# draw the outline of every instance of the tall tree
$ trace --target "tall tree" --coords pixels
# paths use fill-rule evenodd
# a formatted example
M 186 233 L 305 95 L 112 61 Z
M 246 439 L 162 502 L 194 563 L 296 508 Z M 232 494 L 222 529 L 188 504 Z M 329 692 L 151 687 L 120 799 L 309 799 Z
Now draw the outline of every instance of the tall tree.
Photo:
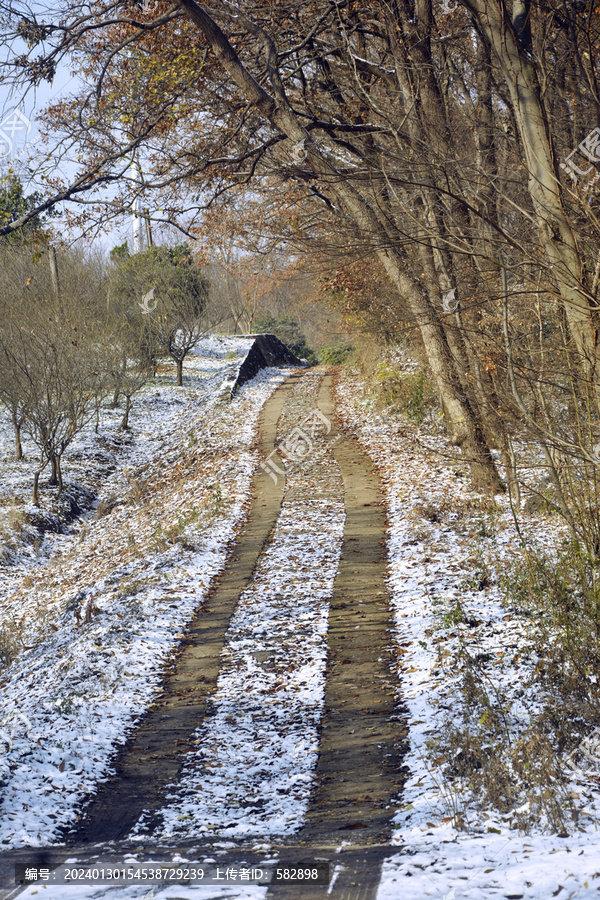
M 61 27 L 20 19 L 14 3 L 9 18 L 32 47 L 29 58 L 21 58 L 19 73 L 36 81 L 68 54 L 74 54 L 92 89 L 84 96 L 53 105 L 48 118 L 54 132 L 72 136 L 83 164 L 79 176 L 70 186 L 55 183 L 56 193 L 47 203 L 84 196 L 101 183 L 120 186 L 103 208 L 116 216 L 129 209 L 137 192 L 154 193 L 156 207 L 190 234 L 200 227 L 206 210 L 243 184 L 272 198 L 279 194 L 281 212 L 288 206 L 288 240 L 301 228 L 322 234 L 324 219 L 383 266 L 398 304 L 418 331 L 436 384 L 450 434 L 471 464 L 477 483 L 495 490 L 501 486 L 485 439 L 504 427 L 494 396 L 501 387 L 486 359 L 494 352 L 497 372 L 508 363 L 488 347 L 502 331 L 500 270 L 510 268 L 513 282 L 560 297 L 568 329 L 566 347 L 588 382 L 596 379 L 595 304 L 598 276 L 588 257 L 594 253 L 582 209 L 565 201 L 546 111 L 554 101 L 565 116 L 597 95 L 596 12 L 591 3 L 576 3 L 571 13 L 557 2 L 507 4 L 502 0 L 462 0 L 448 16 L 427 0 L 373 0 L 367 3 L 284 0 L 276 6 L 257 0 L 241 8 L 219 1 L 208 11 L 192 0 L 140 9 L 132 3 L 99 3 L 87 14 L 59 4 Z M 130 176 L 132 152 L 144 160 L 142 180 Z M 556 54 L 569 59 L 561 82 Z M 454 292 L 457 306 L 444 305 Z M 562 131 L 575 134 L 572 121 Z M 558 42 L 546 39 L 555 28 Z

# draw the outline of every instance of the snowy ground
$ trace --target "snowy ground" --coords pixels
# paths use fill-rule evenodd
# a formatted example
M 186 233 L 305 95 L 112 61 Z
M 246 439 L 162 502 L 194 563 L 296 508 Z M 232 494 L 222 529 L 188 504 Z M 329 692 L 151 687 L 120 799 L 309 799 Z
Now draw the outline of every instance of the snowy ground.
M 355 382 L 347 378 L 338 392 L 338 409 L 377 465 L 385 487 L 389 519 L 390 588 L 396 628 L 396 648 L 400 695 L 410 713 L 407 721 L 410 750 L 404 761 L 410 771 L 392 842 L 404 849 L 385 864 L 378 900 L 419 900 L 422 896 L 477 900 L 490 897 L 548 898 L 553 895 L 568 898 L 595 896 L 600 885 L 600 806 L 597 781 L 587 778 L 584 788 L 573 783 L 575 803 L 586 812 L 564 838 L 543 833 L 544 815 L 527 836 L 519 831 L 514 813 L 506 816 L 473 805 L 465 780 L 450 782 L 443 775 L 451 760 L 432 758 L 427 742 L 443 734 L 459 717 L 462 697 L 452 661 L 462 645 L 479 662 L 488 687 L 504 699 L 509 728 L 514 728 L 536 712 L 537 697 L 523 688 L 536 661 L 527 639 L 526 624 L 503 606 L 500 592 L 491 575 L 491 560 L 499 567 L 516 553 L 517 540 L 507 500 L 500 500 L 500 511 L 490 514 L 488 505 L 470 492 L 464 466 L 448 461 L 449 445 L 431 429 L 418 429 L 405 421 L 374 413 L 366 396 L 361 399 Z M 527 526 L 539 544 L 552 546 L 560 530 L 553 519 L 532 516 Z M 456 621 L 456 599 L 467 613 L 467 621 Z M 526 819 L 533 811 L 526 805 L 518 811 Z
M 319 466 L 306 473 L 300 467 L 288 477 L 289 499 L 284 501 L 273 536 L 229 625 L 215 699 L 216 712 L 197 732 L 198 751 L 186 765 L 180 786 L 174 786 L 170 805 L 162 812 L 164 824 L 152 837 L 161 842 L 219 835 L 237 839 L 288 835 L 301 827 L 309 796 L 318 746 L 318 726 L 323 701 L 328 605 L 340 556 L 345 515 L 341 477 L 323 436 Z M 311 411 L 320 382 L 313 377 L 298 384 L 284 407 L 278 437 L 282 438 Z M 144 838 L 144 828 L 138 828 L 139 837 Z
M 341 477 L 325 436 L 315 435 L 313 450 L 320 464 L 297 465 L 288 475 L 287 494 L 271 541 L 232 619 L 223 653 L 223 663 L 215 697 L 216 713 L 197 732 L 198 753 L 187 763 L 182 781 L 173 787 L 171 802 L 162 812 L 163 826 L 151 836 L 153 841 L 172 842 L 181 839 L 223 838 L 211 847 L 211 863 L 234 845 L 229 840 L 271 838 L 292 833 L 301 827 L 310 792 L 318 745 L 317 729 L 323 700 L 328 605 L 339 560 L 345 518 Z M 321 379 L 311 377 L 296 386 L 284 408 L 278 438 L 283 439 L 312 412 Z M 171 886 L 153 888 L 153 896 L 185 898 L 189 896 L 251 898 L 264 897 L 265 887 L 188 887 Z M 143 889 L 132 887 L 97 888 L 69 887 L 74 899 L 104 896 L 129 900 L 145 896 Z M 24 895 L 54 897 L 62 889 L 42 886 L 28 888 Z M 263 851 L 268 862 L 270 845 L 259 840 L 252 849 Z M 143 816 L 136 833 L 139 839 L 145 840 Z M 143 855 L 130 858 L 141 865 L 151 862 Z
M 209 401 L 220 380 L 206 358 L 205 374 L 177 408 L 167 406 L 174 390 L 162 387 L 153 421 L 149 395 L 133 428 L 148 418 L 148 440 L 119 451 L 118 467 L 108 479 L 103 496 L 123 496 L 124 504 L 69 536 L 47 538 L 40 557 L 29 560 L 12 586 L 11 615 L 22 612 L 33 646 L 8 671 L 0 688 L 16 731 L 3 765 L 7 768 L 0 838 L 14 846 L 47 842 L 61 822 L 70 821 L 82 795 L 107 772 L 110 750 L 133 723 L 132 705 L 140 713 L 151 700 L 155 676 L 223 558 L 224 547 L 241 517 L 250 472 L 259 462 L 249 448 L 259 408 L 274 385 L 272 373 L 252 383 L 229 408 L 213 408 Z M 459 708 L 461 693 L 454 661 L 460 648 L 467 649 L 505 705 L 509 732 L 536 712 L 537 698 L 525 687 L 536 659 L 528 650 L 527 625 L 504 606 L 490 564 L 517 555 L 516 535 L 506 505 L 495 511 L 468 490 L 468 475 L 437 431 L 374 413 L 350 375 L 339 388 L 338 409 L 376 463 L 384 483 L 389 519 L 389 581 L 394 613 L 399 695 L 407 709 L 409 779 L 395 818 L 394 851 L 384 866 L 378 900 L 518 898 L 597 898 L 600 879 L 598 788 L 591 775 L 570 786 L 581 816 L 565 838 L 544 833 L 544 811 L 526 806 L 507 816 L 474 805 L 464 782 L 442 778 L 450 760 L 433 760 L 428 742 L 443 736 Z M 309 795 L 322 695 L 327 607 L 339 554 L 344 512 L 339 477 L 325 442 L 318 466 L 293 471 L 273 540 L 231 623 L 217 690 L 215 716 L 197 732 L 198 750 L 164 812 L 161 840 L 216 838 L 223 843 L 210 851 L 215 858 L 245 836 L 269 853 L 269 843 L 299 828 Z M 281 422 L 283 437 L 313 409 L 319 378 L 308 377 L 298 386 Z M 189 888 L 173 886 L 159 890 L 161 898 L 263 898 L 265 888 Z M 143 888 L 69 888 L 72 899 L 105 897 L 133 900 L 147 895 Z M 79 592 L 93 590 L 99 613 L 80 627 L 65 606 Z M 554 520 L 535 517 L 528 525 L 539 541 L 551 547 L 560 531 Z M 25 894 L 59 898 L 57 889 L 31 888 Z M 36 565 L 45 579 L 20 583 Z M 24 710 L 33 725 L 29 730 L 15 715 Z M 533 821 L 528 835 L 517 828 L 527 817 Z M 39 644 L 40 630 L 57 628 Z M 457 600 L 466 616 L 456 616 Z
M 189 360 L 186 387 L 152 386 L 136 402 L 132 425 L 135 440 L 114 462 L 115 469 L 103 484 L 97 511 L 85 517 L 70 535 L 48 535 L 34 557 L 22 555 L 18 565 L 4 568 L 3 623 L 16 622 L 28 646 L 0 676 L 3 752 L 1 768 L 0 842 L 11 846 L 49 844 L 60 828 L 74 820 L 82 801 L 109 773 L 110 757 L 155 696 L 160 672 L 215 575 L 224 565 L 227 547 L 245 513 L 251 474 L 260 460 L 253 446 L 260 408 L 284 376 L 279 370 L 266 370 L 241 390 L 229 407 L 214 404 L 228 350 L 237 342 L 227 341 L 216 360 L 213 346 Z M 75 454 L 103 440 L 107 424 L 103 421 L 99 434 L 83 434 Z M 65 459 L 65 478 L 73 477 L 70 461 Z

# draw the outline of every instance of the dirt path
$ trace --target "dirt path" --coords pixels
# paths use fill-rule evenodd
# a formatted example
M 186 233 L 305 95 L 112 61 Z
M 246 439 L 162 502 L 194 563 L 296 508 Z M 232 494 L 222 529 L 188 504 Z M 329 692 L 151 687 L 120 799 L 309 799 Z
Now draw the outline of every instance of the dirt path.
M 334 423 L 329 439 L 336 439 L 333 451 L 344 481 L 346 519 L 343 548 L 329 614 L 327 679 L 317 771 L 317 787 L 311 799 L 306 824 L 281 857 L 328 859 L 335 882 L 330 896 L 339 900 L 370 900 L 376 896 L 383 858 L 388 855 L 393 798 L 401 791 L 404 778 L 401 767 L 405 733 L 395 696 L 393 679 L 388 662 L 390 643 L 390 616 L 386 586 L 385 519 L 378 474 L 356 441 L 341 433 Z M 331 375 L 325 378 L 317 402 L 324 415 L 335 423 Z M 271 888 L 268 897 L 300 897 L 299 888 Z M 323 896 L 323 889 L 302 887 L 302 900 Z
M 265 473 L 259 469 L 252 485 L 253 501 L 249 517 L 228 560 L 226 571 L 218 580 L 189 627 L 171 667 L 165 674 L 161 695 L 140 722 L 131 738 L 119 753 L 114 763 L 115 775 L 100 788 L 77 829 L 66 838 L 71 845 L 122 840 L 136 823 L 144 810 L 153 811 L 162 807 L 166 785 L 176 782 L 198 724 L 211 712 L 211 696 L 215 691 L 221 654 L 229 621 L 241 594 L 251 579 L 257 561 L 274 527 L 281 503 L 284 485 L 275 486 Z M 300 375 L 288 379 L 266 403 L 261 415 L 259 449 L 265 458 L 274 449 L 277 423 L 286 400 Z
M 315 785 L 304 827 L 290 840 L 272 844 L 271 852 L 292 863 L 304 859 L 328 860 L 336 880 L 327 896 L 341 900 L 374 900 L 384 857 L 389 854 L 390 819 L 394 800 L 403 787 L 402 750 L 405 736 L 388 661 L 391 635 L 386 583 L 385 516 L 377 473 L 355 440 L 339 432 L 335 423 L 328 437 L 343 478 L 346 510 L 343 548 L 329 613 L 326 687 Z M 48 850 L 55 863 L 66 857 L 119 861 L 130 847 L 158 858 L 159 848 L 149 842 L 127 844 L 127 835 L 145 809 L 155 813 L 163 805 L 165 788 L 177 780 L 199 723 L 209 715 L 228 624 L 239 597 L 249 583 L 259 557 L 275 526 L 283 495 L 283 479 L 276 485 L 260 469 L 254 481 L 252 509 L 224 573 L 193 621 L 170 670 L 165 675 L 162 694 L 115 760 L 116 774 L 99 791 L 75 831 L 65 836 L 66 846 Z M 266 457 L 274 447 L 277 423 L 286 401 L 301 375 L 290 378 L 266 404 L 261 417 L 261 453 Z M 268 897 L 323 898 L 326 888 L 269 888 Z M 329 420 L 335 422 L 331 374 L 323 378 L 317 405 Z M 32 861 L 32 852 L 23 850 L 10 853 L 11 861 Z M 199 848 L 197 839 L 186 849 Z M 111 842 L 111 848 L 94 846 Z M 253 855 L 244 849 L 245 860 Z M 232 865 L 237 853 L 231 850 Z
M 314 842 L 334 842 L 351 831 L 356 842 L 371 844 L 387 840 L 389 836 L 389 808 L 391 799 L 400 789 L 398 778 L 400 729 L 392 718 L 397 712 L 389 662 L 391 637 L 388 633 L 390 618 L 386 585 L 385 516 L 377 473 L 357 442 L 342 435 L 335 445 L 334 454 L 344 481 L 346 512 L 343 549 L 330 608 L 328 635 L 328 659 L 324 714 L 317 771 L 318 785 L 308 816 L 306 831 Z M 319 408 L 332 421 L 335 417 L 330 376 L 325 379 L 319 397 Z

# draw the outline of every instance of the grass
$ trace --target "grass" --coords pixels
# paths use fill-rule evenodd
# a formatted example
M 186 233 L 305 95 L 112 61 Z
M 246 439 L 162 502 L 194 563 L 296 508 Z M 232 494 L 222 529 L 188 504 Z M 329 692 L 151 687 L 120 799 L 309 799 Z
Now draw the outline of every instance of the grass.
M 370 385 L 371 398 L 376 407 L 395 413 L 401 413 L 414 423 L 420 425 L 430 414 L 439 409 L 437 395 L 430 375 L 424 365 L 415 360 L 409 361 L 404 366 L 397 360 L 397 354 L 393 348 L 388 349 L 366 339 L 356 348 L 351 360 L 364 381 Z
M 23 503 L 14 498 L 3 502 L 0 512 L 0 565 L 10 565 L 25 543 L 39 545 L 39 536 L 28 524 Z
M 580 813 L 571 791 L 574 766 L 595 760 L 600 775 L 600 740 L 590 743 L 590 735 L 600 733 L 600 563 L 587 556 L 581 545 L 567 542 L 553 560 L 529 548 L 508 567 L 493 566 L 499 509 L 493 501 L 470 497 L 458 502 L 444 498 L 416 504 L 406 514 L 414 538 L 429 547 L 450 525 L 468 541 L 470 569 L 449 596 L 425 588 L 434 613 L 434 625 L 427 630 L 421 647 L 435 650 L 434 675 L 452 686 L 454 701 L 441 729 L 427 740 L 427 766 L 456 828 L 470 829 L 474 810 L 492 810 L 508 827 L 527 832 L 534 828 L 564 835 L 579 827 Z M 506 616 L 518 625 L 517 635 L 498 648 L 487 642 L 484 648 L 479 647 L 476 630 L 485 620 L 485 594 L 479 602 L 476 596 L 492 584 L 501 585 Z M 469 610 L 469 597 L 477 604 L 477 618 Z
M 596 562 L 589 559 L 578 545 L 568 542 L 554 560 L 529 549 L 525 559 L 499 577 L 504 591 L 504 606 L 513 619 L 521 621 L 526 635 L 507 664 L 515 666 L 522 660 L 530 660 L 522 676 L 521 689 L 509 696 L 502 687 L 501 669 L 489 672 L 490 654 L 476 654 L 468 627 L 477 625 L 459 598 L 435 601 L 439 631 L 451 631 L 457 640 L 451 652 L 445 647 L 445 638 L 438 638 L 436 666 L 459 684 L 460 704 L 450 715 L 442 732 L 428 742 L 432 763 L 443 766 L 444 796 L 452 797 L 447 807 L 459 826 L 467 827 L 467 810 L 473 799 L 481 809 L 494 809 L 512 827 L 528 833 L 532 826 L 563 835 L 579 826 L 579 811 L 570 790 L 574 767 L 566 761 L 594 762 L 600 772 L 599 741 L 590 745 L 590 735 L 600 733 L 600 587 Z M 461 588 L 474 592 L 478 575 Z

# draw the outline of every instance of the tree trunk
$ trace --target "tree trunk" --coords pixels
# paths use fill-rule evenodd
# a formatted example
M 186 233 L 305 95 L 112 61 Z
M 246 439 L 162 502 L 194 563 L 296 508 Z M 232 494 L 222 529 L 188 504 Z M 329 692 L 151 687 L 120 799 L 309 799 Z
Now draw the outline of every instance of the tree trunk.
M 57 454 L 56 459 L 56 468 L 57 482 L 60 493 L 63 489 L 63 483 L 61 465 L 61 456 Z
M 378 247 L 388 245 L 387 249 L 376 250 L 390 278 L 406 301 L 414 318 L 418 323 L 429 365 L 441 400 L 449 433 L 454 444 L 460 447 L 465 460 L 470 466 L 476 488 L 494 493 L 503 492 L 505 488 L 485 440 L 481 426 L 464 392 L 454 359 L 436 309 L 424 293 L 405 272 L 403 261 L 368 203 L 353 187 L 346 183 L 332 184 L 332 189 L 351 214 L 365 236 L 370 235 L 377 243 Z
M 475 69 L 475 76 L 477 92 L 477 102 L 475 113 L 477 126 L 474 135 L 477 147 L 477 167 L 478 171 L 477 184 L 478 210 L 484 213 L 489 221 L 475 219 L 473 223 L 477 235 L 475 244 L 477 253 L 473 260 L 485 280 L 494 283 L 500 274 L 500 264 L 494 239 L 498 218 L 496 203 L 497 198 L 495 185 L 498 178 L 498 167 L 496 150 L 493 95 L 492 62 L 488 43 L 478 36 Z M 478 306 L 470 315 L 480 319 L 480 310 Z
M 118 430 L 128 431 L 130 430 L 129 425 L 129 416 L 130 410 L 132 405 L 131 398 L 128 394 L 125 394 L 126 402 L 124 414 Z
M 460 447 L 465 461 L 469 464 L 475 486 L 481 490 L 497 493 L 504 491 L 504 485 L 498 473 L 481 428 L 463 391 L 443 329 L 432 318 L 433 309 L 427 310 L 428 300 L 418 297 L 419 291 L 413 291 L 413 297 L 407 298 L 420 325 L 420 329 L 430 369 L 434 377 L 446 418 L 446 424 L 452 441 Z M 386 271 L 398 286 L 402 283 L 401 294 L 407 296 L 404 273 L 400 269 L 398 262 L 388 252 Z
M 37 470 L 34 475 L 33 489 L 32 496 L 32 504 L 36 506 L 40 506 L 39 499 L 39 481 L 40 475 L 42 470 Z
M 448 83 L 438 79 L 430 44 L 433 23 L 431 5 L 423 4 L 415 17 L 408 5 L 394 5 L 386 9 L 388 33 L 394 59 L 397 78 L 404 96 L 411 96 L 414 101 L 403 125 L 410 136 L 413 151 L 417 156 L 424 142 L 444 159 L 450 156 L 454 137 L 447 113 L 451 106 Z M 440 211 L 444 209 L 444 191 L 440 190 L 433 168 L 413 201 L 417 210 L 421 211 L 422 230 L 415 251 L 419 256 L 422 278 L 430 299 L 459 289 L 454 271 L 453 241 Z M 439 319 L 453 360 L 454 369 L 487 445 L 498 445 L 498 420 L 489 403 L 478 359 L 462 321 L 460 310 L 456 307 Z M 477 79 L 478 116 L 483 120 L 476 134 L 480 172 L 478 187 L 481 209 L 486 212 L 494 197 L 494 179 L 485 177 L 491 167 L 494 172 L 493 112 L 489 52 L 484 42 L 479 41 L 476 67 Z M 457 201 L 453 209 L 454 225 L 460 227 L 464 236 L 475 233 L 475 246 L 480 245 L 484 264 L 481 274 L 488 279 L 490 270 L 497 274 L 499 265 L 487 262 L 495 257 L 492 222 L 488 225 L 471 212 L 468 205 Z M 460 267 L 465 293 L 473 295 L 477 289 L 474 274 Z M 413 82 L 410 75 L 416 70 L 427 74 Z M 442 406 L 448 416 L 443 390 L 438 389 Z M 476 253 L 473 257 L 475 265 L 481 264 Z M 391 209 L 387 219 L 394 220 Z
M 182 386 L 183 380 L 182 382 L 183 376 L 183 359 L 176 359 L 177 371 L 177 386 Z
M 16 459 L 19 461 L 24 459 L 24 457 L 21 440 L 21 423 L 16 413 L 13 413 L 12 420 L 14 429 L 15 437 L 15 447 Z
M 58 472 L 59 468 L 57 460 L 57 457 L 54 453 L 51 458 L 52 471 L 50 480 L 49 481 L 49 485 L 55 486 L 59 483 L 59 479 Z
M 579 255 L 574 234 L 562 203 L 560 187 L 552 147 L 548 117 L 542 101 L 537 72 L 534 63 L 504 19 L 502 5 L 483 0 L 464 0 L 466 6 L 474 14 L 480 32 L 490 44 L 500 62 L 510 97 L 525 156 L 529 178 L 529 191 L 533 204 L 541 240 L 561 297 L 573 339 L 589 376 L 597 383 L 596 362 L 596 332 L 590 303 L 581 285 L 582 262 Z M 517 22 L 526 41 L 529 9 L 525 20 Z M 516 17 L 520 16 L 529 4 L 517 3 L 514 10 Z

